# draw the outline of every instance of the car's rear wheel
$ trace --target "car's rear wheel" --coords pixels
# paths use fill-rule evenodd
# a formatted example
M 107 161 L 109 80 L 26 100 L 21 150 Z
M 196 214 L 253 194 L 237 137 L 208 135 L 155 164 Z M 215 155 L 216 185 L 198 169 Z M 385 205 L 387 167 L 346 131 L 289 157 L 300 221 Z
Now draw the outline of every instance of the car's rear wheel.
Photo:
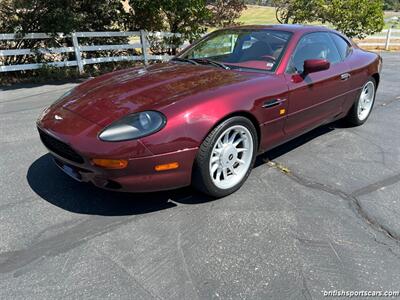
M 359 97 L 347 115 L 347 119 L 351 124 L 356 126 L 364 124 L 367 120 L 371 113 L 372 109 L 374 105 L 376 93 L 376 82 L 374 78 L 370 78 L 364 85 L 362 89 Z
M 226 120 L 220 124 L 209 134 L 200 147 L 195 161 L 192 184 L 201 191 L 214 197 L 222 197 L 232 193 L 240 188 L 249 175 L 253 166 L 256 157 L 258 141 L 256 129 L 250 120 L 241 116 L 237 116 Z

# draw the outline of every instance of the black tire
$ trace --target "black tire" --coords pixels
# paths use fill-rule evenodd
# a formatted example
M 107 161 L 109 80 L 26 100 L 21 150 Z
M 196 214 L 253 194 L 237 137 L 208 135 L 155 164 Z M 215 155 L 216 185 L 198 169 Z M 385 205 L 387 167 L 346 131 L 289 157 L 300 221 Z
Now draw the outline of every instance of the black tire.
M 196 157 L 193 170 L 192 183 L 193 186 L 200 191 L 210 196 L 218 198 L 226 196 L 238 190 L 243 184 L 249 176 L 254 165 L 258 149 L 258 139 L 257 132 L 252 122 L 248 118 L 241 116 L 235 116 L 224 121 L 213 129 L 204 140 L 200 147 Z M 250 166 L 241 181 L 231 188 L 227 189 L 221 189 L 214 184 L 211 178 L 209 168 L 209 164 L 213 148 L 223 132 L 229 128 L 236 125 L 240 125 L 247 128 L 251 134 L 253 141 L 253 151 Z
M 363 86 L 363 87 L 358 95 L 358 96 L 350 110 L 345 118 L 345 121 L 349 124 L 353 126 L 359 126 L 365 123 L 368 119 L 373 109 L 375 102 L 377 86 L 376 80 L 372 77 L 370 77 Z M 360 119 L 358 115 L 358 107 L 360 99 L 361 94 L 365 85 L 371 81 L 374 85 L 374 94 L 373 103 L 370 111 L 368 115 L 365 119 L 361 120 Z

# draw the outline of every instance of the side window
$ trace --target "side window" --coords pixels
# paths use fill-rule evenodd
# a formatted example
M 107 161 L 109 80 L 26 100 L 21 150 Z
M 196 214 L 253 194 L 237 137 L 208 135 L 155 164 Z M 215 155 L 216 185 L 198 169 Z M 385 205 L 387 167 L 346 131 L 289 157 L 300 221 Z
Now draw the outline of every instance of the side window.
M 299 42 L 289 64 L 287 72 L 290 73 L 296 73 L 294 72 L 302 73 L 304 70 L 304 61 L 311 59 L 325 59 L 329 61 L 332 65 L 337 63 L 341 61 L 340 55 L 333 41 L 326 32 L 317 32 L 305 35 Z
M 330 33 L 330 35 L 334 41 L 337 47 L 342 58 L 343 59 L 345 59 L 351 52 L 351 45 L 344 39 L 340 36 L 336 34 L 332 33 Z

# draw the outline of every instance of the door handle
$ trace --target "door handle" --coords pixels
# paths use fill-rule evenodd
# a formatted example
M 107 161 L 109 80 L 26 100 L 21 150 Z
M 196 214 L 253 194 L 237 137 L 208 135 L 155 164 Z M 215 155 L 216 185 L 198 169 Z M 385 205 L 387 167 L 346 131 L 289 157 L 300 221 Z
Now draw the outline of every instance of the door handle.
M 351 76 L 349 73 L 345 73 L 340 76 L 340 77 L 342 81 L 344 81 L 348 80 Z
M 272 99 L 267 101 L 261 106 L 264 108 L 270 108 L 281 104 L 282 101 L 278 99 Z

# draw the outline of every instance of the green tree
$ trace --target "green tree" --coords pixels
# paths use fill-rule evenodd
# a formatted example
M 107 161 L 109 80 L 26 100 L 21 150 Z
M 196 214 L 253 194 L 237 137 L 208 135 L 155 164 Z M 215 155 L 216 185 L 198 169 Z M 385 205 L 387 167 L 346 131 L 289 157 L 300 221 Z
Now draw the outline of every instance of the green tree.
M 123 17 L 123 26 L 125 30 L 135 30 L 160 31 L 180 33 L 180 37 L 175 36 L 159 38 L 158 36 L 149 37 L 150 46 L 153 52 L 157 54 L 167 53 L 171 54 L 175 54 L 175 47 L 170 47 L 170 45 L 180 45 L 183 40 L 193 40 L 197 38 L 206 31 L 208 23 L 211 17 L 211 13 L 207 8 L 204 0 L 160 0 L 156 1 L 152 0 L 131 0 L 127 2 L 129 7 Z
M 123 17 L 123 25 L 125 30 L 136 30 L 143 29 L 149 31 L 163 31 L 176 33 L 180 33 L 182 37 L 168 37 L 161 39 L 156 37 L 150 38 L 150 42 L 153 52 L 160 53 L 175 53 L 174 48 L 165 49 L 167 45 L 179 45 L 184 40 L 192 41 L 196 39 L 206 32 L 208 26 L 221 27 L 234 24 L 236 19 L 240 16 L 242 10 L 246 7 L 243 0 L 160 0 L 156 1 L 152 0 L 131 0 L 126 3 L 130 6 Z
M 392 10 L 399 11 L 400 9 L 400 1 L 398 0 L 384 0 L 384 9 L 387 10 Z
M 210 12 L 210 19 L 208 23 L 209 26 L 218 27 L 224 27 L 236 24 L 236 20 L 241 16 L 242 12 L 246 7 L 244 0 L 207 0 L 206 5 Z
M 293 0 L 273 0 L 276 7 L 277 20 L 281 23 L 295 23 L 318 22 L 330 24 L 338 30 L 341 31 L 350 37 L 355 37 L 362 38 L 368 35 L 381 31 L 384 25 L 383 12 L 383 0 Z
M 240 17 L 241 13 L 246 7 L 243 0 L 143 0 L 132 0 L 127 1 L 129 8 L 124 17 L 123 23 L 126 29 L 132 30 L 143 29 L 150 31 L 161 31 L 178 32 L 191 39 L 196 38 L 201 34 L 206 32 L 208 26 L 217 27 L 222 27 L 234 24 L 236 19 Z
M 0 32 L 12 32 L 16 33 L 39 32 L 53 33 L 58 32 L 68 33 L 74 31 L 97 30 L 107 30 L 113 28 L 118 22 L 122 5 L 120 0 L 82 0 L 78 1 L 74 0 L 0 0 Z
M 382 0 L 332 0 L 330 4 L 326 6 L 324 13 L 321 17 L 321 21 L 328 22 L 334 25 L 335 28 L 350 37 L 364 38 L 366 36 L 374 33 L 379 32 L 383 29 L 384 25 L 383 3 Z
M 274 0 L 273 3 L 276 9 L 276 17 L 279 23 L 295 23 L 293 24 L 308 22 L 313 22 L 318 20 L 325 3 L 324 0 Z
M 61 32 L 67 34 L 74 31 L 98 31 L 111 30 L 118 26 L 122 9 L 122 5 L 120 0 L 82 0 L 78 1 L 74 0 L 0 0 L 0 32 L 22 34 L 33 32 L 42 32 L 50 34 L 53 38 L 44 42 L 43 40 L 32 39 L 28 40 L 20 39 L 16 41 L 1 41 L 0 47 L 19 49 L 24 48 L 33 49 L 42 47 L 63 46 L 71 46 L 71 39 L 66 40 L 57 36 L 56 33 Z M 6 63 L 13 63 L 38 62 L 46 60 L 42 55 L 32 56 L 9 56 L 3 61 Z M 74 55 L 70 53 L 63 56 L 69 56 Z

